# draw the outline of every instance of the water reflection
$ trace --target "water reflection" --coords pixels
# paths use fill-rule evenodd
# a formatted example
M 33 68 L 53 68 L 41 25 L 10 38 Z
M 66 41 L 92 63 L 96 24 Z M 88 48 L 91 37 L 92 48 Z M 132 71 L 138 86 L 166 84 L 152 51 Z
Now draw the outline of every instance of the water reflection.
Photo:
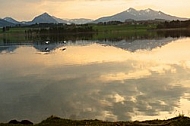
M 50 52 L 62 47 L 62 51 L 66 50 L 66 48 L 62 46 L 78 45 L 82 45 L 85 46 L 90 44 L 93 43 L 97 43 L 106 46 L 112 46 L 130 51 L 135 52 L 135 51 L 144 49 L 147 50 L 151 50 L 158 47 L 164 46 L 164 45 L 169 43 L 172 41 L 176 40 L 176 38 L 161 38 L 159 39 L 151 39 L 137 40 L 129 41 L 123 40 L 114 42 L 112 41 L 107 40 L 99 41 L 88 41 L 80 40 L 75 42 L 71 41 L 55 42 L 51 41 L 48 43 L 46 43 L 46 41 L 37 42 L 27 43 L 27 45 L 31 45 L 32 46 L 36 49 L 41 52 Z M 22 45 L 24 44 L 14 43 L 1 43 L 0 46 L 0 53 L 5 52 L 7 53 L 12 52 L 17 48 L 20 46 L 18 45 Z
M 159 31 L 158 29 L 157 33 L 159 36 L 166 37 L 166 38 L 169 37 L 173 37 L 177 38 L 184 37 L 190 37 L 190 30 L 186 29 L 188 30 L 184 30 L 182 29 L 180 30 L 166 30 L 162 31 L 164 30 Z
M 10 46 L 2 45 L 0 47 L 0 53 L 10 53 L 15 51 L 17 47 L 18 46 L 12 45 Z
M 139 44 L 145 41 L 134 42 L 136 46 L 131 46 L 137 48 L 125 48 L 125 43 L 120 47 L 113 44 L 101 43 L 97 42 L 81 41 L 62 43 L 36 44 L 32 45 L 18 46 L 14 51 L 14 55 L 7 53 L 4 55 L 0 55 L 0 102 L 0 121 L 8 121 L 12 119 L 28 119 L 35 122 L 38 122 L 52 115 L 59 116 L 63 118 L 80 119 L 84 119 L 119 120 L 139 120 L 160 118 L 165 119 L 176 115 L 176 111 L 187 113 L 190 111 L 186 106 L 190 106 L 190 89 L 189 82 L 190 70 L 189 45 L 190 38 L 185 38 L 175 39 L 168 38 L 157 41 L 162 44 L 151 47 L 151 43 L 146 45 L 151 49 L 145 48 L 140 48 Z M 46 55 L 37 55 L 47 46 L 52 51 Z M 66 51 L 61 50 L 66 47 Z M 154 39 L 153 44 L 157 42 Z
M 35 42 L 33 45 L 34 48 L 41 52 L 48 52 L 56 50 L 55 49 L 63 47 L 65 44 L 64 42 L 53 42 L 47 41 L 49 42 L 45 41 L 43 42 Z M 64 47 L 63 50 L 65 49 Z

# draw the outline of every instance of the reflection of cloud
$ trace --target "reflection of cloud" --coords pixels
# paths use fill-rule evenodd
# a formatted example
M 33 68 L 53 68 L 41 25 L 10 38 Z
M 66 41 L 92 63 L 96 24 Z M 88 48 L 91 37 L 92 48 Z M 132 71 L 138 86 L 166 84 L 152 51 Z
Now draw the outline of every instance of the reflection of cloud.
M 141 70 L 139 71 L 134 71 L 130 73 L 131 72 L 127 73 L 121 73 L 111 74 L 103 75 L 101 76 L 101 80 L 106 81 L 121 80 L 121 81 L 127 79 L 133 79 L 137 78 L 135 79 L 145 77 L 150 75 L 151 73 L 147 70 Z
M 153 59 L 160 54 L 163 48 L 157 49 L 152 52 L 145 51 L 133 53 L 126 52 L 122 50 L 111 47 L 103 47 L 96 44 L 92 44 L 93 50 L 85 57 L 82 56 L 91 50 L 90 46 L 85 46 L 84 48 L 77 46 L 73 47 L 68 47 L 67 51 L 63 53 L 59 49 L 48 55 L 36 55 L 36 50 L 30 47 L 22 47 L 17 49 L 15 53 L 16 57 L 11 55 L 1 55 L 0 70 L 0 102 L 0 121 L 9 121 L 10 119 L 17 118 L 20 120 L 24 118 L 28 118 L 32 121 L 39 121 L 51 115 L 59 116 L 64 118 L 81 119 L 95 119 L 95 118 L 103 120 L 129 120 L 144 116 L 159 117 L 162 112 L 172 113 L 177 108 L 182 109 L 181 104 L 187 104 L 190 98 L 189 97 L 190 88 L 188 84 L 189 83 L 190 69 L 180 64 L 181 59 L 185 62 L 190 59 L 181 58 L 177 57 L 176 62 L 165 62 L 166 58 L 161 61 L 157 60 L 150 60 L 153 56 Z M 114 59 L 121 52 L 121 57 Z M 172 50 L 170 45 L 166 47 Z M 70 58 L 73 54 L 72 61 Z M 103 56 L 99 56 L 99 54 L 103 54 Z
M 112 97 L 115 98 L 115 102 L 118 103 L 119 102 L 123 103 L 124 100 L 125 102 L 125 98 L 119 95 L 120 94 L 116 94 Z
M 176 73 L 176 70 L 173 66 L 164 64 L 159 64 L 161 65 L 154 66 L 151 68 L 149 69 L 152 71 L 157 72 L 155 73 L 165 74 L 167 72 Z
M 5 94 L 0 97 L 1 101 L 0 108 L 2 119 L 9 120 L 12 118 L 16 117 L 20 119 L 26 118 L 26 117 L 32 120 L 39 121 L 53 114 L 65 118 L 81 119 L 88 118 L 92 119 L 96 118 L 106 120 L 129 120 L 136 116 L 140 115 L 153 116 L 158 116 L 160 112 L 173 112 L 175 109 L 175 107 L 179 107 L 180 103 L 179 104 L 180 99 L 189 88 L 184 88 L 180 86 L 171 85 L 175 81 L 172 76 L 176 77 L 176 73 L 170 73 L 167 77 L 163 78 L 163 75 L 153 72 L 150 75 L 150 77 L 142 78 L 136 78 L 124 79 L 123 82 L 115 80 L 111 81 L 103 82 L 99 79 L 93 79 L 98 77 L 95 71 L 92 69 L 88 71 L 88 76 L 85 72 L 79 73 L 75 73 L 79 75 L 69 79 L 64 77 L 64 74 L 61 73 L 63 77 L 61 78 L 55 83 L 53 78 L 56 78 L 57 74 L 53 72 L 52 74 L 48 69 L 43 72 L 46 72 L 41 75 L 48 78 L 46 80 L 30 75 L 20 79 L 16 78 L 13 86 L 12 81 L 8 80 L 4 81 L 4 83 L 1 83 L 1 87 L 0 94 Z M 75 66 L 69 68 L 71 69 L 80 70 L 84 70 L 90 66 L 88 64 L 83 66 Z M 100 68 L 107 65 L 107 69 L 104 70 L 108 71 L 112 64 L 99 64 Z M 101 76 L 102 71 L 99 71 L 99 76 Z M 96 67 L 96 69 L 100 69 Z

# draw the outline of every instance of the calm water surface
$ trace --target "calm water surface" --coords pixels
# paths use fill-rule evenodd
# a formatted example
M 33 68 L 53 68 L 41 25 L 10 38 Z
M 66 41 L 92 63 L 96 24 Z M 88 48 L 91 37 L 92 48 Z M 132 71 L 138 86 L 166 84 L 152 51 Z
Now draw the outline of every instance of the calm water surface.
M 28 119 L 36 123 L 41 121 L 52 115 L 58 116 L 62 118 L 77 119 L 95 119 L 115 121 L 120 120 L 131 120 L 166 119 L 181 114 L 190 115 L 190 38 L 186 37 L 182 38 L 166 38 L 151 40 L 136 40 L 129 42 L 122 40 L 117 42 L 101 41 L 79 41 L 73 42 L 69 41 L 60 43 L 50 42 L 51 43 L 40 42 L 16 44 L 14 43 L 0 43 L 0 122 L 6 122 L 12 119 Z

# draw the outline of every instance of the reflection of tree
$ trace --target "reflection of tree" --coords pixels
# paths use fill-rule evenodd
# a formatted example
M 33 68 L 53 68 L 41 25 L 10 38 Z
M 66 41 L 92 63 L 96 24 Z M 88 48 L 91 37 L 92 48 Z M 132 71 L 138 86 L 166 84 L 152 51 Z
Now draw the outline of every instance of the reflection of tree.
M 190 31 L 188 30 L 164 30 L 166 31 L 162 30 L 164 31 L 160 30 L 162 31 L 157 31 L 158 36 L 165 37 L 165 38 L 170 37 L 176 38 L 183 37 L 190 37 Z
M 32 39 L 34 42 L 34 40 L 39 41 L 44 41 L 49 40 L 54 42 L 65 41 L 70 41 L 85 40 L 91 40 L 93 35 L 92 33 L 80 33 L 76 34 L 46 34 L 31 36 L 33 37 L 29 36 L 27 38 L 28 40 Z

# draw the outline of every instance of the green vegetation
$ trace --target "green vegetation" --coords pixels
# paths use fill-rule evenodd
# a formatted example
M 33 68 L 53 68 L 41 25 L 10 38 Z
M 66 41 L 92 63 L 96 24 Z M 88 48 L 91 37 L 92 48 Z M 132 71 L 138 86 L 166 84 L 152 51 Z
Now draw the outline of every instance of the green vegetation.
M 143 24 L 126 24 L 122 23 L 124 24 L 91 24 L 79 25 L 71 24 L 73 25 L 53 24 L 37 24 L 29 26 L 22 26 L 12 27 L 4 29 L 0 29 L 0 41 L 4 41 L 7 42 L 11 41 L 13 42 L 20 41 L 24 42 L 38 40 L 47 40 L 47 39 L 59 41 L 60 40 L 77 40 L 79 39 L 84 40 L 82 39 L 89 40 L 87 39 L 96 40 L 100 40 L 105 39 L 114 40 L 118 38 L 130 39 L 135 36 L 136 39 L 139 36 L 149 36 L 153 33 L 148 32 L 149 29 L 153 29 L 157 26 L 152 24 L 147 25 Z
M 55 24 L 50 26 L 44 27 L 44 25 L 40 26 L 36 28 L 31 28 L 25 31 L 26 34 L 29 35 L 39 35 L 50 34 L 48 35 L 57 34 L 72 34 L 83 33 L 87 33 L 94 32 L 94 31 L 92 27 L 93 26 L 85 25 L 74 25 L 76 24 L 69 25 L 65 25 Z
M 26 39 L 25 34 L 25 30 L 29 29 L 28 28 L 22 27 L 9 27 L 11 28 L 6 28 L 6 30 L 3 30 L 3 28 L 0 29 L 0 43 L 1 41 L 8 42 L 24 42 Z
M 171 22 L 166 21 L 157 25 L 157 29 L 168 29 L 183 28 L 190 29 L 190 20 L 182 21 L 177 20 L 175 21 L 169 21 Z
M 31 33 L 42 34 L 61 34 L 72 33 L 70 34 L 76 33 L 80 33 L 99 32 L 107 32 L 105 33 L 112 32 L 126 32 L 143 31 L 147 31 L 148 29 L 152 29 L 156 28 L 156 25 L 154 24 L 128 24 L 122 23 L 124 24 L 91 24 L 77 25 L 73 24 L 69 25 L 57 24 L 38 24 L 29 26 L 5 27 L 1 29 L 0 33 L 9 34 L 27 34 L 33 32 Z
M 124 121 L 112 122 L 108 121 L 94 120 L 78 120 L 62 119 L 58 117 L 52 116 L 48 118 L 37 124 L 34 125 L 36 126 L 189 126 L 190 124 L 190 118 L 188 117 L 183 116 L 179 116 L 169 119 L 165 120 L 161 120 L 155 119 L 157 120 L 139 121 Z M 34 124 L 21 124 L 5 123 L 1 123 L 0 126 L 23 126 L 32 125 Z M 11 122 L 15 122 L 15 120 L 14 120 Z M 24 122 L 28 122 L 30 121 L 26 121 Z
M 92 27 L 96 30 L 94 31 L 103 32 L 127 32 L 142 31 L 146 31 L 150 29 L 156 28 L 156 25 L 152 24 L 148 25 L 144 24 L 119 24 L 117 25 L 95 25 Z
M 25 34 L 25 31 L 29 29 L 30 28 L 24 27 L 3 27 L 5 28 L 1 28 L 0 31 L 1 35 L 2 33 L 7 34 Z

